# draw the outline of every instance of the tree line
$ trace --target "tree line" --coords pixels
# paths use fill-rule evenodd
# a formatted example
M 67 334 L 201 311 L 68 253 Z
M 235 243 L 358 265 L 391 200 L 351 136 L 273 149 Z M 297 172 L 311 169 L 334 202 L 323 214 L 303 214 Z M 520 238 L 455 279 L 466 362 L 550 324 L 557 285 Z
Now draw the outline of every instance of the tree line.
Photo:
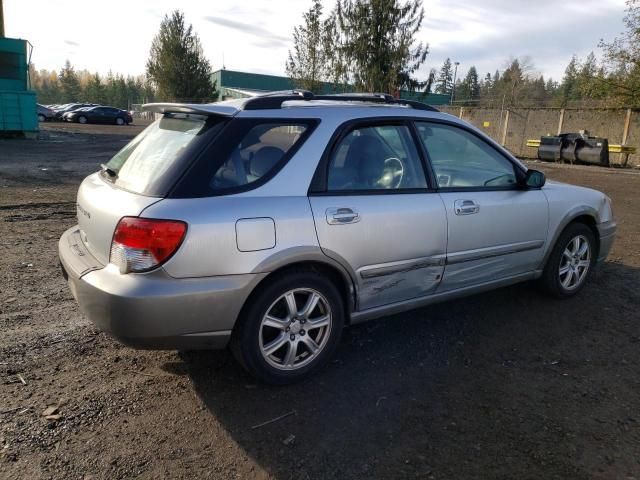
M 627 0 L 624 21 L 625 32 L 611 42 L 601 41 L 598 46 L 603 53 L 600 61 L 593 52 L 584 59 L 572 56 L 560 81 L 545 77 L 537 72 L 530 57 L 512 58 L 493 73 L 480 74 L 475 66 L 471 66 L 454 79 L 455 66 L 448 57 L 439 70 L 422 68 L 428 53 L 428 44 L 416 41 L 424 16 L 422 0 L 338 0 L 328 14 L 324 16 L 321 0 L 313 0 L 311 8 L 303 14 L 303 22 L 293 30 L 294 45 L 286 60 L 286 72 L 298 87 L 317 92 L 326 90 L 328 83 L 334 91 L 363 91 L 396 94 L 401 90 L 427 94 L 431 92 L 449 95 L 456 104 L 498 108 L 544 106 L 640 107 L 640 0 Z
M 411 0 L 404 2 L 397 0 L 336 0 L 335 5 L 327 17 L 323 19 L 323 8 L 321 0 L 313 0 L 311 8 L 303 14 L 303 23 L 293 29 L 294 48 L 289 52 L 285 68 L 288 75 L 298 87 L 317 93 L 325 91 L 328 82 L 334 91 L 346 91 L 381 92 L 395 94 L 401 89 L 424 90 L 430 87 L 428 80 L 420 80 L 416 74 L 428 55 L 428 45 L 415 39 L 424 19 L 424 11 L 421 0 Z
M 439 72 L 433 71 L 435 92 L 451 95 L 456 104 L 475 105 L 498 108 L 543 106 L 556 107 L 640 107 L 640 0 L 627 0 L 624 21 L 625 32 L 610 42 L 601 40 L 598 46 L 603 54 L 599 60 L 593 51 L 583 59 L 572 56 L 560 81 L 555 81 L 551 78 L 546 79 L 536 71 L 530 57 L 509 60 L 502 72 L 496 70 L 494 74 L 486 73 L 481 79 L 475 66 L 471 66 L 465 75 L 457 79 L 453 85 L 453 67 L 450 59 L 446 59 Z
M 128 109 L 134 104 L 154 101 L 156 97 L 156 89 L 146 76 L 125 76 L 118 74 L 109 73 L 105 76 L 85 70 L 76 71 L 68 60 L 59 72 L 43 69 L 37 70 L 34 65 L 30 65 L 30 72 L 31 88 L 36 91 L 39 104 L 62 104 L 75 102 L 94 103 Z
M 105 76 L 84 70 L 76 71 L 68 60 L 59 72 L 47 70 L 38 70 L 31 64 L 30 69 L 31 88 L 37 92 L 39 104 L 61 104 L 74 102 L 95 103 L 129 109 L 131 105 L 156 101 L 208 102 L 216 99 L 218 94 L 215 83 L 212 78 L 212 68 L 203 51 L 199 37 L 185 21 L 184 14 L 177 10 L 163 18 L 158 34 L 153 39 L 147 64 L 145 75 L 135 76 L 109 73 Z
M 455 103 L 501 108 L 535 106 L 615 106 L 640 107 L 640 0 L 628 0 L 624 20 L 625 32 L 610 42 L 600 41 L 601 61 L 592 53 L 584 59 L 572 57 L 560 82 L 538 74 L 530 57 L 511 58 L 501 70 L 481 76 L 474 65 L 454 79 L 455 65 L 447 58 L 439 71 L 423 69 L 430 47 L 417 39 L 425 14 L 421 0 L 337 0 L 328 14 L 324 16 L 322 0 L 312 0 L 312 7 L 303 14 L 303 22 L 293 29 L 293 47 L 289 52 L 285 67 L 287 74 L 298 87 L 315 92 L 336 91 L 384 92 L 397 96 L 402 89 L 423 94 L 434 92 L 449 95 Z M 217 99 L 218 91 L 212 76 L 212 68 L 204 53 L 199 37 L 185 21 L 184 14 L 177 10 L 163 18 L 158 34 L 153 39 L 145 75 L 136 77 L 110 73 L 105 76 L 85 71 L 76 71 L 68 61 L 59 72 L 31 69 L 32 88 L 37 91 L 40 103 L 63 103 L 78 101 L 107 104 L 127 109 L 131 104 L 155 101 L 207 102 Z

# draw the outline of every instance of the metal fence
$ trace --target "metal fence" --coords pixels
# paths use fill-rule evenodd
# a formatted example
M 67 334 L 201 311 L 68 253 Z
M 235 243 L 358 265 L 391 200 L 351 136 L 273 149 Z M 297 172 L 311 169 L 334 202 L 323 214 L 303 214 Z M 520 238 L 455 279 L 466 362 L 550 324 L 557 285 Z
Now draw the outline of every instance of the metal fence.
M 609 143 L 615 145 L 640 147 L 640 111 L 629 109 L 570 109 L 552 108 L 490 109 L 474 107 L 441 106 L 440 110 L 459 117 L 475 125 L 518 156 L 526 158 L 536 158 L 537 149 L 526 145 L 528 139 L 538 139 L 542 136 L 586 130 L 592 135 L 609 139 Z M 611 155 L 611 164 L 640 167 L 640 154 L 619 153 Z

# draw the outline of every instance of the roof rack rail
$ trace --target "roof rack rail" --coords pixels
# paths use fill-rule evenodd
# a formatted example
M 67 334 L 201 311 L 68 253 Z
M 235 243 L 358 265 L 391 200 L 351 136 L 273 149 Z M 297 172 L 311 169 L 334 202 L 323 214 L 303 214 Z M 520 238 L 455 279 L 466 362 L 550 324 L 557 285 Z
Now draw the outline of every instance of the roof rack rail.
M 309 100 L 314 98 L 313 93 L 305 90 L 286 90 L 284 91 L 276 91 L 249 98 L 243 104 L 242 110 L 278 109 L 282 107 L 283 102 L 291 100 Z
M 388 94 L 382 93 L 349 93 L 314 95 L 311 91 L 302 90 L 287 90 L 272 92 L 247 99 L 243 104 L 242 110 L 282 109 L 282 104 L 287 101 L 300 100 L 308 101 L 311 100 L 322 100 L 352 102 L 359 102 L 378 103 L 390 105 L 405 105 L 418 110 L 433 111 L 438 112 L 439 110 L 420 101 L 403 99 L 397 99 Z
M 317 95 L 312 98 L 314 100 L 327 100 L 350 101 L 356 101 L 400 105 L 406 105 L 418 110 L 432 111 L 439 112 L 439 110 L 431 106 L 419 101 L 402 99 L 398 99 L 388 94 L 380 93 L 347 93 L 344 94 Z

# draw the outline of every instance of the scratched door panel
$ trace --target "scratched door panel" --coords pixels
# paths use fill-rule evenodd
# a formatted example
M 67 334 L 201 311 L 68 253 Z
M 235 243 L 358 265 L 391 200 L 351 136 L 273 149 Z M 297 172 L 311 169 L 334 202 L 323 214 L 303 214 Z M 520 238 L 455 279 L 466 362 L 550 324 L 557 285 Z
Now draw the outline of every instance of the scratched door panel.
M 447 222 L 444 207 L 438 195 L 434 193 L 411 193 L 407 194 L 387 194 L 316 196 L 310 197 L 319 243 L 325 254 L 340 262 L 352 273 L 358 290 L 359 310 L 366 309 L 426 295 L 433 292 L 442 278 L 447 237 Z

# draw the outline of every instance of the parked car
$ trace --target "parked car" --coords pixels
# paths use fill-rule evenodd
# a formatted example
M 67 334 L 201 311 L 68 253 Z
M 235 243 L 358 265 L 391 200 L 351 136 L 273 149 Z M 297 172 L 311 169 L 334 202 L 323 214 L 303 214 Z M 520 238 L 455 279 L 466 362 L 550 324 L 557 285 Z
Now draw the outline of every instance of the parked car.
M 71 110 L 64 112 L 60 118 L 63 121 L 70 121 L 69 119 L 70 115 L 76 112 L 86 111 L 87 110 L 94 107 L 94 105 L 90 106 L 78 107 L 76 107 Z
M 104 106 L 97 106 L 88 108 L 80 110 L 75 110 L 65 115 L 66 121 L 82 123 L 91 123 L 112 124 L 123 125 L 132 123 L 133 120 L 131 114 L 127 111 L 112 107 Z
M 83 180 L 77 196 L 78 224 L 64 233 L 59 242 L 59 257 L 70 288 L 83 311 L 99 328 L 135 347 L 159 349 L 230 348 L 243 366 L 263 382 L 283 384 L 303 379 L 328 361 L 337 345 L 344 326 L 533 279 L 559 299 L 578 294 L 597 263 L 605 260 L 617 231 L 609 197 L 598 191 L 544 180 L 544 174 L 526 167 L 501 146 L 472 125 L 420 103 L 393 99 L 388 96 L 314 96 L 307 92 L 222 102 L 208 105 L 152 104 L 145 108 L 164 115 L 115 155 L 102 169 Z
M 40 104 L 37 104 L 37 117 L 39 122 L 42 122 L 53 119 L 55 115 L 55 112 L 51 109 L 47 107 Z
M 63 105 L 56 110 L 55 111 L 55 119 L 60 120 L 64 118 L 65 114 L 83 108 L 95 106 L 97 104 L 85 103 L 73 103 L 69 104 Z

